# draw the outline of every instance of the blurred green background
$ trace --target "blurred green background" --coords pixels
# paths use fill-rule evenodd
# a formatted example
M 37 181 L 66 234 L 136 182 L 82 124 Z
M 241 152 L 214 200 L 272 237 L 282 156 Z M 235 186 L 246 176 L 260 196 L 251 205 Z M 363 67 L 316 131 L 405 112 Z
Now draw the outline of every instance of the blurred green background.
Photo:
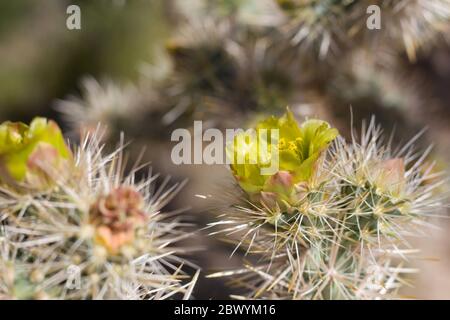
M 36 115 L 57 116 L 52 107 L 53 100 L 71 93 L 77 93 L 80 79 L 87 74 L 96 78 L 127 79 L 137 79 L 139 63 L 151 62 L 157 47 L 161 46 L 171 27 L 164 15 L 165 0 L 140 1 L 84 0 L 77 1 L 49 0 L 40 1 L 32 0 L 19 0 L 15 1 L 0 1 L 0 120 L 27 120 Z M 71 4 L 80 5 L 82 16 L 82 30 L 68 30 L 66 26 L 66 7 Z

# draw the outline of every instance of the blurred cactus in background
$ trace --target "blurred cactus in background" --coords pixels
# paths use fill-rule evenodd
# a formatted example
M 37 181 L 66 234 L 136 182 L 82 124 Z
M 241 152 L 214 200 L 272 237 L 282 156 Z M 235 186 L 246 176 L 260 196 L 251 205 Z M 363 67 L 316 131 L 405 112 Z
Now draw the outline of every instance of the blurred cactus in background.
M 307 51 L 312 48 L 321 58 L 325 58 L 330 51 L 336 54 L 342 44 L 349 45 L 348 32 L 347 28 L 349 23 L 348 19 L 351 15 L 353 7 L 356 5 L 357 1 L 336 1 L 332 0 L 320 1 L 313 0 L 309 1 L 285 0 L 277 0 L 280 7 L 286 15 L 286 21 L 282 26 L 282 34 L 289 36 L 291 45 L 298 47 Z
M 165 52 L 152 62 L 152 66 L 167 65 L 166 71 L 157 81 L 153 79 L 155 68 L 146 70 L 142 79 L 136 81 L 137 92 L 118 85 L 107 84 L 103 93 L 91 82 L 83 100 L 77 100 L 78 105 L 86 105 L 82 115 L 72 103 L 62 103 L 60 108 L 67 116 L 68 121 L 86 126 L 86 122 L 95 126 L 98 122 L 128 133 L 133 139 L 140 136 L 158 137 L 158 133 L 167 132 L 176 127 L 189 127 L 194 119 L 204 119 L 209 126 L 224 128 L 249 124 L 257 114 L 280 114 L 286 105 L 297 106 L 324 104 L 324 109 L 332 109 L 333 102 L 320 97 L 330 86 L 330 80 L 341 77 L 341 73 L 351 72 L 353 64 L 365 63 L 352 55 L 363 47 L 372 51 L 382 45 L 389 56 L 405 50 L 412 61 L 421 45 L 428 46 L 443 33 L 448 23 L 449 0 L 434 0 L 430 2 L 416 1 L 412 5 L 386 0 L 376 2 L 382 11 L 382 30 L 368 30 L 366 26 L 368 1 L 354 1 L 214 1 L 192 0 L 180 2 L 175 0 L 168 10 L 176 11 L 177 22 L 166 42 Z M 384 106 L 377 101 L 371 101 L 379 92 L 366 91 L 369 103 L 374 103 L 374 108 L 368 110 L 384 112 Z M 343 50 L 351 60 L 343 66 L 336 60 L 338 52 Z M 406 45 L 402 50 L 389 44 L 401 41 Z M 117 92 L 117 101 L 111 102 L 106 95 L 111 95 L 113 91 Z M 103 104 L 107 107 L 93 106 L 92 94 L 98 96 L 96 104 Z M 275 16 L 270 22 L 263 23 L 264 17 Z M 322 66 L 314 57 L 320 57 L 326 63 Z M 354 90 L 345 85 L 341 93 Z M 282 39 L 289 35 L 293 37 L 289 42 Z M 250 18 L 260 17 L 261 24 Z M 335 58 L 327 59 L 329 50 Z M 300 46 L 300 51 L 292 50 L 293 46 Z M 149 132 L 148 122 L 155 124 Z M 377 73 L 367 70 L 369 77 Z M 322 113 L 318 110 L 311 113 Z
M 137 138 L 141 136 L 154 139 L 161 138 L 168 139 L 167 128 L 163 122 L 167 106 L 163 104 L 163 100 L 160 93 L 150 88 L 146 87 L 144 92 L 141 88 L 132 84 L 124 85 L 118 84 L 111 80 L 100 83 L 92 77 L 87 77 L 82 82 L 82 97 L 71 96 L 65 100 L 58 100 L 55 107 L 63 114 L 64 118 L 72 130 L 72 137 L 79 137 L 96 130 L 99 124 L 107 125 L 106 131 L 102 138 L 110 142 L 118 137 L 121 132 L 126 132 L 132 137 Z
M 184 184 L 175 184 L 169 187 L 167 178 L 155 189 L 156 176 L 149 173 L 148 177 L 138 182 L 136 175 L 140 167 L 135 164 L 125 176 L 126 160 L 123 154 L 123 144 L 109 155 L 103 155 L 103 147 L 99 141 L 99 131 L 87 135 L 78 148 L 71 152 L 65 144 L 57 124 L 38 117 L 29 127 L 21 123 L 5 123 L 1 128 L 2 141 L 15 141 L 8 148 L 2 147 L 0 161 L 8 179 L 2 178 L 0 188 L 2 258 L 1 265 L 2 273 L 1 292 L 3 296 L 21 299 L 163 299 L 178 297 L 189 298 L 198 275 L 191 281 L 185 272 L 184 267 L 197 268 L 182 257 L 177 244 L 191 234 L 181 231 L 187 224 L 175 215 L 181 211 L 165 213 L 161 210 L 176 196 Z M 33 183 L 37 179 L 28 179 L 32 173 L 45 177 L 46 185 Z M 55 165 L 56 160 L 67 161 L 65 168 Z M 13 166 L 9 162 L 12 158 L 17 159 Z
M 355 47 L 363 45 L 373 48 L 384 45 L 389 46 L 393 45 L 397 49 L 404 50 L 412 61 L 416 60 L 417 50 L 424 46 L 428 46 L 445 33 L 450 17 L 450 2 L 446 0 L 403 0 L 399 1 L 389 0 L 366 1 L 362 0 L 276 0 L 286 16 L 285 22 L 281 24 L 281 35 L 290 37 L 290 44 L 306 52 L 314 50 L 322 60 L 330 53 L 335 56 Z M 370 14 L 378 14 L 380 22 L 379 28 L 372 30 L 368 29 L 367 23 Z M 404 48 L 398 48 L 397 43 L 402 43 Z M 379 12 L 372 11 L 375 5 Z
M 171 86 L 170 91 L 178 94 L 178 101 L 185 101 L 190 98 L 189 105 L 195 106 L 194 117 L 212 121 L 218 127 L 237 126 L 236 117 L 242 123 L 254 114 L 272 112 L 279 113 L 282 109 L 276 109 L 278 105 L 287 105 L 296 101 L 295 89 L 300 85 L 302 69 L 295 58 L 272 45 L 270 38 L 262 37 L 257 32 L 250 29 L 240 28 L 236 23 L 225 20 L 207 19 L 199 23 L 193 23 L 181 29 L 181 35 L 172 39 L 168 46 L 168 51 L 174 63 L 174 82 Z
M 430 1 L 418 0 L 408 1 L 380 0 L 374 3 L 379 5 L 384 21 L 381 36 L 386 38 L 374 43 L 379 46 L 383 42 L 387 44 L 392 45 L 397 49 L 402 49 L 394 44 L 399 43 L 403 45 L 403 49 L 406 53 L 410 61 L 416 61 L 418 52 L 420 50 L 428 51 L 443 39 L 448 30 L 448 23 L 450 19 L 450 0 L 434 0 Z M 373 36 L 377 41 L 377 35 Z
M 383 140 L 381 127 L 376 126 L 374 119 L 363 130 L 360 138 L 353 136 L 349 144 L 325 122 L 318 120 L 308 120 L 299 127 L 290 112 L 280 119 L 271 118 L 259 123 L 255 130 L 267 128 L 279 130 L 279 141 L 268 140 L 269 149 L 274 148 L 279 151 L 279 171 L 271 176 L 262 176 L 260 169 L 268 163 L 246 164 L 231 164 L 231 170 L 241 189 L 235 191 L 236 200 L 223 210 L 220 221 L 210 224 L 222 230 L 212 232 L 236 243 L 235 250 L 242 249 L 247 255 L 242 270 L 218 272 L 210 277 L 226 276 L 231 278 L 230 283 L 248 292 L 243 298 L 300 299 L 365 299 L 394 298 L 399 288 L 408 282 L 401 275 L 413 272 L 406 264 L 417 251 L 409 246 L 408 237 L 420 237 L 426 234 L 427 219 L 442 209 L 444 196 L 436 192 L 443 182 L 433 170 L 433 164 L 428 164 L 424 161 L 430 150 L 420 154 L 414 149 L 415 137 L 402 148 L 396 151 L 391 148 L 390 141 Z M 247 146 L 257 145 L 261 141 L 248 141 L 246 146 L 237 144 L 235 139 L 234 156 L 253 157 L 250 153 L 258 151 Z M 271 162 L 269 153 L 260 157 Z

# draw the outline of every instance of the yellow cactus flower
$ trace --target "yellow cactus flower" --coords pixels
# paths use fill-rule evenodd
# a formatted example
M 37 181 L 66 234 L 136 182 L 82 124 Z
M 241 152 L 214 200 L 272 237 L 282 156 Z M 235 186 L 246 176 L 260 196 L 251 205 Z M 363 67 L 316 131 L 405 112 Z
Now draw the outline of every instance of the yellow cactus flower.
M 36 176 L 42 175 L 46 175 L 43 169 L 44 164 L 56 168 L 61 161 L 71 159 L 71 152 L 66 143 L 59 127 L 54 121 L 49 121 L 44 118 L 35 118 L 29 126 L 25 124 L 21 123 L 6 122 L 0 125 L 0 181 L 11 183 L 21 183 L 29 181 L 30 179 L 36 181 Z
M 308 181 L 314 172 L 317 161 L 323 152 L 338 135 L 337 129 L 331 128 L 327 122 L 314 119 L 308 120 L 299 126 L 292 113 L 288 110 L 286 114 L 279 118 L 273 116 L 258 123 L 256 127 L 256 134 L 243 133 L 235 137 L 233 153 L 228 155 L 232 160 L 231 169 L 241 188 L 250 195 L 258 194 L 264 192 L 265 197 L 274 193 L 279 197 L 289 196 L 295 184 Z M 278 172 L 271 175 L 263 175 L 261 169 L 272 161 L 273 149 L 278 153 Z M 279 139 L 272 142 L 271 135 L 272 130 L 277 130 Z M 262 138 L 260 132 L 264 129 L 268 130 L 266 139 Z M 260 144 L 266 141 L 267 147 L 261 151 Z M 246 159 L 244 163 L 235 160 L 238 159 Z

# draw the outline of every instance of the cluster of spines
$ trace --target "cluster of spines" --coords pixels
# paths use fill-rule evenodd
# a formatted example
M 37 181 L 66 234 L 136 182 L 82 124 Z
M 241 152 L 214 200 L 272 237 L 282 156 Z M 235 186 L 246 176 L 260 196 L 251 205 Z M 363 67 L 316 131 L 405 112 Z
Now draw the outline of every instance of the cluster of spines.
M 312 299 L 379 299 L 398 297 L 398 290 L 408 282 L 406 275 L 417 271 L 407 266 L 407 261 L 419 253 L 408 241 L 410 237 L 425 237 L 424 228 L 432 227 L 426 220 L 437 213 L 444 203 L 438 189 L 444 182 L 440 177 L 441 173 L 433 172 L 433 165 L 425 162 L 429 149 L 424 153 L 413 151 L 417 136 L 397 152 L 391 150 L 390 143 L 383 140 L 380 129 L 373 120 L 358 140 L 354 137 L 350 143 L 339 137 L 322 157 L 315 176 L 305 185 L 296 185 L 296 200 L 288 206 L 268 207 L 264 202 L 256 203 L 243 195 L 241 203 L 231 205 L 216 223 L 212 223 L 211 227 L 220 228 L 212 233 L 236 244 L 233 253 L 240 249 L 245 253 L 244 269 L 214 273 L 211 277 L 228 276 L 232 283 L 247 294 L 236 298 Z
M 92 134 L 88 134 L 73 154 L 73 162 L 69 172 L 48 171 L 42 166 L 39 171 L 28 174 L 46 175 L 47 185 L 31 185 L 26 179 L 16 186 L 6 183 L 3 178 L 0 188 L 1 232 L 0 291 L 2 298 L 11 299 L 149 299 L 190 298 L 199 272 L 191 279 L 185 268 L 196 271 L 197 267 L 182 256 L 188 249 L 181 250 L 179 243 L 191 234 L 184 229 L 189 225 L 178 215 L 181 211 L 163 212 L 164 208 L 185 184 L 178 184 L 168 187 L 169 179 L 157 182 L 157 176 L 150 173 L 147 179 L 139 180 L 135 176 L 144 166 L 134 165 L 127 175 L 126 158 L 123 153 L 123 143 L 111 154 L 105 156 L 99 130 Z M 39 154 L 44 160 L 50 153 Z M 42 146 L 47 143 L 38 141 L 37 145 Z M 25 143 L 34 136 L 26 136 Z
M 414 0 L 390 1 L 392 0 L 364 1 L 349 0 L 345 1 L 336 1 L 332 0 L 322 1 L 311 0 L 307 1 L 285 0 L 276 0 L 286 15 L 285 22 L 281 24 L 282 34 L 287 36 L 291 44 L 305 51 L 314 50 L 322 60 L 329 55 L 338 55 L 363 45 L 368 46 L 374 50 L 382 44 L 394 47 L 401 52 L 405 52 L 411 61 L 415 61 L 417 57 L 417 52 L 422 49 L 426 50 L 447 32 L 450 19 L 450 2 L 446 0 L 434 0 L 430 1 Z M 369 14 L 375 12 L 367 10 L 374 5 L 379 7 L 380 29 L 369 30 L 367 26 Z M 403 43 L 402 47 L 398 47 L 397 43 Z

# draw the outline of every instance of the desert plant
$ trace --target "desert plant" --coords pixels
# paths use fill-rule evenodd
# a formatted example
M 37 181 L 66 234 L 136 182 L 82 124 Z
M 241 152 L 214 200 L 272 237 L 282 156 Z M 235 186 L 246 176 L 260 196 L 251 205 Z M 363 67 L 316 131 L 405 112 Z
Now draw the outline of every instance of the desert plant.
M 21 123 L 5 123 L 0 126 L 0 162 L 2 169 L 0 177 L 0 220 L 3 226 L 0 235 L 2 242 L 0 291 L 3 297 L 17 299 L 146 299 L 189 298 L 199 273 L 191 280 L 184 267 L 197 268 L 179 255 L 189 250 L 179 248 L 178 243 L 190 235 L 182 230 L 188 225 L 178 216 L 179 210 L 164 213 L 163 209 L 182 188 L 183 183 L 168 187 L 169 179 L 157 182 L 157 175 L 152 175 L 150 170 L 147 178 L 140 180 L 136 176 L 143 166 L 135 165 L 127 172 L 123 141 L 113 153 L 104 156 L 99 129 L 86 135 L 80 146 L 71 150 L 66 144 L 56 123 L 38 117 L 28 126 Z
M 290 111 L 281 118 L 273 117 L 259 123 L 254 136 L 235 138 L 231 156 L 259 160 L 253 163 L 231 164 L 231 170 L 239 186 L 234 192 L 236 196 L 221 213 L 220 220 L 211 224 L 212 234 L 220 235 L 244 251 L 246 257 L 243 270 L 220 271 L 210 277 L 230 277 L 230 283 L 245 291 L 247 295 L 238 298 L 309 299 L 372 299 L 396 297 L 399 288 L 408 282 L 402 275 L 416 271 L 406 264 L 417 252 L 409 243 L 408 238 L 425 236 L 426 219 L 442 207 L 443 197 L 436 191 L 443 182 L 432 169 L 434 164 L 426 164 L 425 159 L 430 150 L 423 153 L 413 151 L 417 137 L 395 152 L 390 142 L 383 140 L 382 131 L 372 119 L 367 127 L 363 126 L 362 134 L 359 140 L 354 134 L 350 142 L 345 141 L 328 123 L 320 120 L 308 120 L 299 126 Z M 269 153 L 256 158 L 252 154 L 265 135 L 258 135 L 261 129 L 279 130 L 279 141 L 269 139 Z M 279 169 L 274 175 L 262 176 L 260 169 L 265 167 L 273 155 L 270 150 L 275 150 L 279 156 Z
M 300 96 L 301 84 L 310 75 L 295 55 L 281 47 L 274 46 L 271 37 L 258 28 L 253 28 L 232 20 L 211 16 L 199 21 L 187 20 L 179 29 L 177 33 L 169 42 L 167 48 L 174 66 L 167 90 L 173 101 L 178 101 L 178 105 L 191 113 L 195 119 L 205 119 L 220 127 L 236 125 L 236 119 L 243 119 L 239 123 L 244 123 L 256 114 L 263 113 L 282 113 L 282 109 L 275 106 L 297 103 Z
M 416 53 L 419 48 L 430 45 L 440 35 L 444 33 L 450 22 L 450 2 L 446 0 L 434 0 L 430 1 L 422 0 L 404 1 L 386 0 L 371 1 L 355 0 L 327 0 L 323 1 L 311 0 L 306 1 L 292 0 L 276 0 L 287 17 L 280 27 L 283 35 L 288 37 L 292 45 L 305 51 L 315 51 L 321 59 L 325 58 L 330 53 L 337 55 L 344 49 L 371 43 L 373 49 L 381 44 L 405 51 L 412 62 L 416 59 Z M 381 30 L 370 30 L 365 26 L 368 18 L 367 9 L 372 5 L 376 5 L 380 8 L 381 20 Z M 404 48 L 398 48 L 397 43 L 402 43 Z
M 210 126 L 224 128 L 238 125 L 252 119 L 255 114 L 262 113 L 282 112 L 281 107 L 274 110 L 273 106 L 299 103 L 301 95 L 295 91 L 306 77 L 297 60 L 297 56 L 273 46 L 270 40 L 255 31 L 223 18 L 208 17 L 199 21 L 187 20 L 180 24 L 172 38 L 166 44 L 166 55 L 162 54 L 161 60 L 167 60 L 168 70 L 158 81 L 148 79 L 147 73 L 135 84 L 122 85 L 111 81 L 98 81 L 92 78 L 85 78 L 82 82 L 81 97 L 71 96 L 57 102 L 56 106 L 72 129 L 77 133 L 95 129 L 98 123 L 106 124 L 110 131 L 108 137 L 115 137 L 122 131 L 135 140 L 142 138 L 166 142 L 169 138 L 169 133 L 175 128 L 191 126 L 193 121 L 202 119 Z
M 92 77 L 85 77 L 81 82 L 82 97 L 70 96 L 63 100 L 58 100 L 55 104 L 56 109 L 60 112 L 72 131 L 72 136 L 77 137 L 82 136 L 88 132 L 94 132 L 100 123 L 105 125 L 103 138 L 110 143 L 118 137 L 121 132 L 126 132 L 128 136 L 135 138 L 145 136 L 155 141 L 168 137 L 164 134 L 170 129 L 163 119 L 169 110 L 170 105 L 165 103 L 161 93 L 157 91 L 157 86 L 145 85 L 140 83 L 136 85 L 129 83 L 125 85 L 110 80 L 98 81 Z

